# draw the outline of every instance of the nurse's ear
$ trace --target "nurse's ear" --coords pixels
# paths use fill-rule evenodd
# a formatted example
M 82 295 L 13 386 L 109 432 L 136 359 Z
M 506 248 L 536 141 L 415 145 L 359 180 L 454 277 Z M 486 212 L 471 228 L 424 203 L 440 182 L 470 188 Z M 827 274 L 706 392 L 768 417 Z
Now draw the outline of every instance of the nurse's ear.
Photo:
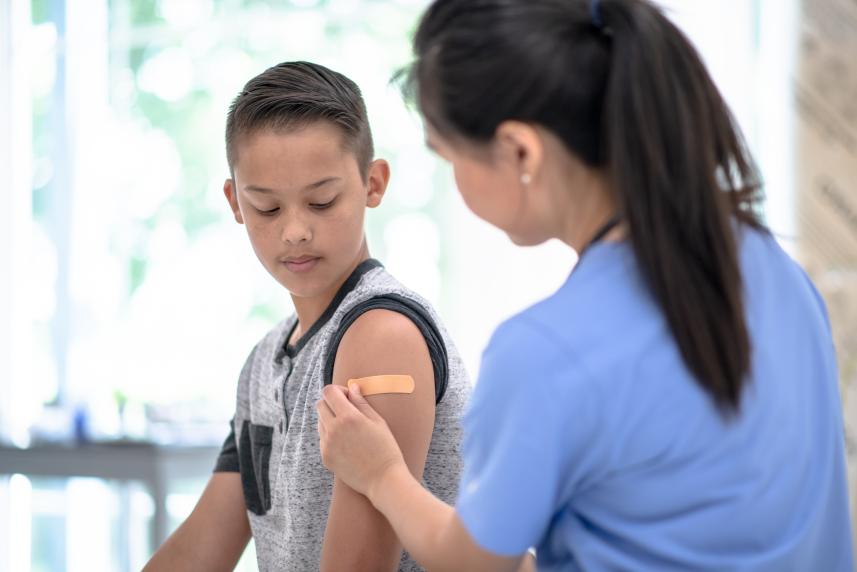
M 501 123 L 497 128 L 495 134 L 495 158 L 512 167 L 520 178 L 523 184 L 528 185 L 536 181 L 541 173 L 544 161 L 545 151 L 545 146 L 542 135 L 537 128 L 530 124 L 514 120 L 509 120 Z

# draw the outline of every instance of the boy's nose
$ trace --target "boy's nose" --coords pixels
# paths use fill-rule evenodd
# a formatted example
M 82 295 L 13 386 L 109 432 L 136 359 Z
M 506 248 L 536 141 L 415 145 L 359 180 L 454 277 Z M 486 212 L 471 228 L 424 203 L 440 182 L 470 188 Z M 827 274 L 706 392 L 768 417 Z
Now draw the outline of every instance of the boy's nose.
M 312 237 L 312 233 L 309 226 L 299 221 L 292 221 L 285 224 L 284 225 L 281 232 L 281 241 L 285 243 L 294 245 L 309 241 Z

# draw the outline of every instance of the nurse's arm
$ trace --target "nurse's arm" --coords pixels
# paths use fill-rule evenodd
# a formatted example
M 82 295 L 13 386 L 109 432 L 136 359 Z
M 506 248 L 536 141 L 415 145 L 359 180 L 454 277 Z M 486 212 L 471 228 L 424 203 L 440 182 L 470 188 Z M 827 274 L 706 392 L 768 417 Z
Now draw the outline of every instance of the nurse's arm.
M 509 557 L 497 555 L 481 548 L 470 535 L 453 508 L 435 497 L 420 484 L 403 465 L 394 465 L 377 481 L 369 492 L 370 501 L 389 521 L 405 547 L 419 563 L 430 572 L 453 572 L 463 570 L 475 572 L 514 572 L 518 570 L 527 570 L 531 565 L 530 556 L 521 555 Z

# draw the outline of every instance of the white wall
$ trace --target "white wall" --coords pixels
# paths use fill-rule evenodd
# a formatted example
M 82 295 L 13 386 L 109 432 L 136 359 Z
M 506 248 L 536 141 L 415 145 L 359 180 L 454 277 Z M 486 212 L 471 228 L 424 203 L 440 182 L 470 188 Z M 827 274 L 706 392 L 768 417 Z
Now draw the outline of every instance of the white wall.
M 31 209 L 30 197 L 31 157 L 31 120 L 28 71 L 25 64 L 26 58 L 18 57 L 26 48 L 26 32 L 29 28 L 29 2 L 25 0 L 7 0 L 0 3 L 0 434 L 12 435 L 13 439 L 21 439 L 24 428 L 18 421 L 20 412 L 9 405 L 16 402 L 15 395 L 21 384 L 26 383 L 31 339 L 25 295 L 30 233 Z
M 30 340 L 26 307 L 20 303 L 26 280 L 30 211 L 30 192 L 31 122 L 27 70 L 18 56 L 26 47 L 26 32 L 29 22 L 29 0 L 5 0 L 0 3 L 0 435 L 6 434 L 18 439 L 24 439 L 26 430 L 16 410 L 11 406 L 22 383 L 26 383 L 26 369 L 29 362 L 27 350 Z M 18 515 L 26 499 L 14 485 L 22 478 L 14 476 L 11 481 L 0 475 L 0 570 L 29 570 L 30 529 L 19 526 Z

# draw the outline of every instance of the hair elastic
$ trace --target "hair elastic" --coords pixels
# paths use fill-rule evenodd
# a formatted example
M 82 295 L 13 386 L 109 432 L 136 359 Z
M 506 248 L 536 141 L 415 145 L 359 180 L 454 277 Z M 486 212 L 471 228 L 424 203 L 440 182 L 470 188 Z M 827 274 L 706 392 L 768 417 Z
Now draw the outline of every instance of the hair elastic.
M 590 0 L 590 14 L 592 23 L 596 28 L 601 29 L 603 28 L 603 23 L 601 15 L 600 0 Z

